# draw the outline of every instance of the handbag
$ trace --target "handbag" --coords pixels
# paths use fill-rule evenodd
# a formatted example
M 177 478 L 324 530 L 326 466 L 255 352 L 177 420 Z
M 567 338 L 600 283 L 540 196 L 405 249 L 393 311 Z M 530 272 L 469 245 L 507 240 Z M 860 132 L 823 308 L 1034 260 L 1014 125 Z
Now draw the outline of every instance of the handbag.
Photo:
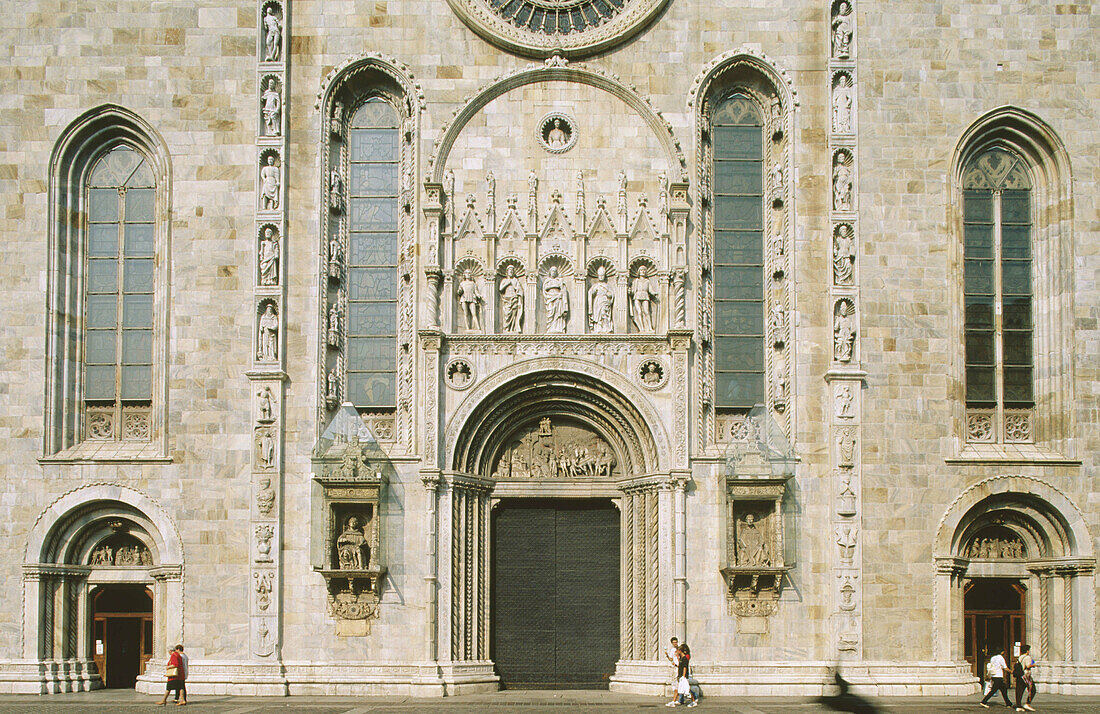
M 685 675 L 679 678 L 677 692 L 679 694 L 690 696 L 690 684 L 688 679 Z
M 166 673 L 167 677 L 177 677 L 179 674 L 179 666 L 168 665 L 166 669 Z

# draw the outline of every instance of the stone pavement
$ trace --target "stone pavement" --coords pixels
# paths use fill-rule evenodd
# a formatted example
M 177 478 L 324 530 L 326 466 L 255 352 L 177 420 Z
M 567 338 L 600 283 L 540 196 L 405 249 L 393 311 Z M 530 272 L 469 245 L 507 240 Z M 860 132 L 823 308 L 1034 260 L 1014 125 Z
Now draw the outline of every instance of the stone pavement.
M 557 713 L 565 709 L 606 714 L 667 711 L 663 699 L 598 691 L 586 692 L 570 691 L 526 690 L 428 700 L 415 698 L 293 697 L 288 698 L 212 696 L 194 696 L 187 711 L 216 712 L 220 714 L 410 714 L 416 712 L 430 712 L 434 714 L 479 714 L 483 712 Z M 125 690 L 103 690 L 95 692 L 38 696 L 18 695 L 0 695 L 0 714 L 104 713 L 115 714 L 143 711 L 165 711 L 154 706 L 156 698 Z M 694 711 L 745 714 L 788 714 L 827 711 L 807 698 L 705 698 Z M 883 698 L 875 701 L 883 712 L 922 714 L 987 711 L 976 706 L 977 696 L 963 699 L 935 698 Z M 1071 714 L 1090 714 L 1100 711 L 1100 697 L 1040 696 L 1035 703 L 1038 711 Z M 995 705 L 990 712 L 1010 711 Z

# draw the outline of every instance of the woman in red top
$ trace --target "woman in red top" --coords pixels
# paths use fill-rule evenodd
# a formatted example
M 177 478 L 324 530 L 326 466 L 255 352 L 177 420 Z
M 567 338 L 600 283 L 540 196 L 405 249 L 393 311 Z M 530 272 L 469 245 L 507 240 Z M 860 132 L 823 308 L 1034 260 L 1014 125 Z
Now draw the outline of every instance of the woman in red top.
M 185 665 L 181 651 L 182 647 L 178 647 L 169 651 L 169 657 L 166 670 L 167 676 L 166 690 L 164 695 L 157 705 L 162 706 L 166 704 L 169 692 L 177 691 L 177 705 L 187 705 L 185 684 L 186 675 Z M 182 692 L 182 699 L 178 699 Z

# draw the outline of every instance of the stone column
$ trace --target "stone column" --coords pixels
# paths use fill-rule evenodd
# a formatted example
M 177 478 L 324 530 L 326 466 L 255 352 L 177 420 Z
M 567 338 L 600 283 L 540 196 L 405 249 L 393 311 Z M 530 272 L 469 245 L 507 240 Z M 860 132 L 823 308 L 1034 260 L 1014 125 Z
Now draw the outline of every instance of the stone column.
M 430 662 L 439 660 L 438 643 L 439 612 L 438 607 L 438 571 L 439 567 L 438 556 L 438 516 L 440 480 L 440 473 L 438 469 L 421 469 L 421 479 L 428 494 L 428 507 L 426 515 L 427 527 L 427 538 L 426 549 L 427 565 L 425 578 L 425 605 L 427 618 L 426 627 L 425 659 Z

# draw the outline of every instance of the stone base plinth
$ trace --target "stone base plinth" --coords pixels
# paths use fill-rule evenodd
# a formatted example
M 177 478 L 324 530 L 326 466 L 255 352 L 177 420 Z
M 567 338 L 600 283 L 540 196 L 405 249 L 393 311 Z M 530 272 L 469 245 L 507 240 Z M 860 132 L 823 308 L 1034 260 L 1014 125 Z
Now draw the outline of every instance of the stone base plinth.
M 693 675 L 707 696 L 812 696 L 835 693 L 829 669 L 831 662 L 699 662 L 693 665 Z M 979 692 L 978 680 L 972 676 L 968 663 L 912 663 L 860 662 L 840 665 L 842 674 L 852 685 L 852 691 L 870 696 L 961 696 Z M 650 695 L 670 695 L 675 672 L 671 665 L 656 662 L 620 661 L 611 680 L 611 691 Z
M 68 659 L 70 660 L 0 660 L 0 694 L 46 694 L 89 691 L 103 687 L 102 682 L 93 660 Z
M 1048 662 L 1042 661 L 1033 671 L 1035 680 L 1040 692 L 1048 692 L 1053 694 L 1076 695 L 1100 695 L 1100 665 L 1078 663 L 1072 662 Z

